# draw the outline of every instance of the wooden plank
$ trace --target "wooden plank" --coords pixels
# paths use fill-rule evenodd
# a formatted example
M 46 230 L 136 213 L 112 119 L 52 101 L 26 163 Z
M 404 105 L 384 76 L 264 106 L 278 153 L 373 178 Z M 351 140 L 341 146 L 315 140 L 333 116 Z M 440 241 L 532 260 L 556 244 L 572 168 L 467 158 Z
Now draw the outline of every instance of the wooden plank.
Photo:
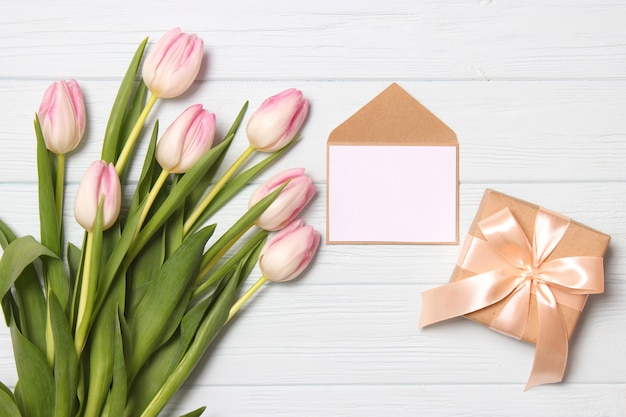
M 626 204 L 626 185 L 621 183 L 612 184 L 594 183 L 554 183 L 550 184 L 470 184 L 461 186 L 460 203 L 460 236 L 464 239 L 475 214 L 485 188 L 490 187 L 556 211 L 613 236 L 605 262 L 606 281 L 616 283 L 624 280 L 626 268 L 626 215 L 623 208 Z M 322 245 L 303 285 L 334 284 L 339 276 L 341 284 L 411 284 L 417 281 L 437 284 L 448 280 L 458 256 L 460 245 Z M 2 204 L 2 219 L 20 235 L 39 235 L 36 185 L 0 185 L 0 193 Z M 249 197 L 255 187 L 249 187 L 212 219 L 218 226 L 216 233 L 221 234 L 246 211 Z M 303 219 L 324 234 L 325 230 L 325 186 L 318 183 L 318 194 L 302 214 Z M 83 237 L 82 231 L 73 218 L 73 199 L 77 185 L 70 185 L 66 191 L 65 219 L 67 226 L 66 235 L 68 240 L 79 245 Z
M 85 4 L 68 0 L 61 6 L 40 1 L 7 6 L 0 17 L 0 61 L 12 63 L 0 66 L 0 77 L 5 78 L 119 77 L 119 70 L 138 43 L 147 35 L 156 40 L 172 25 L 180 24 L 186 31 L 195 32 L 205 39 L 209 56 L 201 77 L 215 79 L 427 79 L 431 80 L 454 79 L 574 79 L 623 78 L 623 62 L 626 46 L 620 39 L 626 38 L 626 5 L 619 1 L 600 2 L 563 1 L 513 3 L 484 1 L 414 2 L 407 0 L 381 3 L 373 0 L 346 3 L 327 0 L 308 4 L 296 2 L 277 1 L 261 6 L 251 1 L 240 2 L 234 15 L 231 4 L 184 2 L 175 9 L 163 3 L 112 1 Z
M 626 181 L 626 173 L 623 166 L 626 151 L 626 120 L 623 116 L 626 81 L 565 81 L 547 83 L 519 82 L 400 82 L 403 87 L 455 130 L 460 142 L 460 178 L 462 183 Z M 248 118 L 266 97 L 290 87 L 301 88 L 312 101 L 310 115 L 302 131 L 303 137 L 277 164 L 277 169 L 298 166 L 305 167 L 317 182 L 324 182 L 326 175 L 326 140 L 333 129 L 386 87 L 389 82 L 253 82 L 230 81 L 200 83 L 192 94 L 181 99 L 161 101 L 149 119 L 148 127 L 159 117 L 162 132 L 187 106 L 199 102 L 216 114 L 218 122 L 218 138 L 223 137 L 245 100 L 251 101 Z M 32 120 L 49 81 L 0 81 L 0 94 L 8 104 L 0 116 L 0 173 L 0 181 L 31 182 L 36 181 L 34 142 Z M 117 82 L 81 80 L 85 92 L 89 122 L 84 144 L 68 158 L 68 181 L 77 183 L 92 160 L 98 158 L 111 104 L 118 86 Z M 243 127 L 231 148 L 227 162 L 232 162 L 248 145 Z M 131 179 L 139 176 L 140 167 L 136 163 L 131 173 Z
M 453 319 L 422 330 L 417 327 L 421 305 L 420 293 L 433 285 L 417 277 L 413 283 L 391 285 L 381 276 L 379 284 L 353 285 L 343 283 L 340 270 L 336 272 L 334 284 L 303 285 L 305 281 L 313 281 L 317 278 L 308 273 L 300 280 L 285 284 L 270 284 L 263 288 L 229 325 L 224 333 L 218 338 L 192 379 L 196 385 L 307 385 L 414 384 L 427 385 L 456 384 L 516 384 L 522 389 L 530 371 L 534 353 L 532 345 L 505 336 L 462 318 Z M 626 317 L 623 300 L 626 295 L 626 285 L 622 282 L 609 285 L 606 294 L 591 297 L 570 346 L 570 354 L 565 381 L 569 383 L 626 384 L 626 363 L 621 360 L 626 339 L 626 334 L 620 330 Z M 4 327 L 0 335 L 0 374 L 7 385 L 15 382 L 8 332 Z
M 353 386 L 331 385 L 327 386 L 309 385 L 248 386 L 243 389 L 230 386 L 196 386 L 184 389 L 169 409 L 175 416 L 203 405 L 208 405 L 207 414 L 226 417 L 243 415 L 287 417 L 302 415 L 313 417 L 335 416 L 340 417 L 393 416 L 399 417 L 412 416 L 469 416 L 498 417 L 506 415 L 566 415 L 572 417 L 585 417 L 599 415 L 621 415 L 626 407 L 623 393 L 626 387 L 622 385 L 567 384 L 560 386 L 548 386 L 523 393 L 518 385 L 497 385 L 493 384 L 477 385 L 431 385 L 411 384 L 407 385 L 363 385 Z

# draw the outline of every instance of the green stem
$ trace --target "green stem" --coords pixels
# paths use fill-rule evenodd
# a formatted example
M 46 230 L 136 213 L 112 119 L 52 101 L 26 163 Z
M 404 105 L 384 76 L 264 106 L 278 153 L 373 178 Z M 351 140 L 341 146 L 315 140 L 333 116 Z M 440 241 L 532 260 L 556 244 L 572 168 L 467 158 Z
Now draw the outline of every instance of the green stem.
M 139 221 L 136 228 L 134 238 L 138 235 L 140 230 L 144 223 L 149 211 L 157 196 L 168 177 L 170 173 L 169 171 L 164 169 L 159 176 L 148 194 L 146 202 L 142 210 Z
M 262 286 L 267 280 L 266 276 L 261 276 L 246 292 L 231 308 L 228 316 L 227 321 L 229 321 L 239 310 L 251 297 L 251 296 L 255 294 L 257 290 L 261 288 Z
M 151 94 L 131 131 L 117 160 L 115 167 L 119 176 L 122 172 L 123 171 L 141 130 L 150 111 L 158 98 L 155 94 Z
M 196 207 L 184 224 L 183 229 L 183 235 L 187 235 L 194 226 L 197 221 L 219 191 L 223 188 L 226 183 L 247 159 L 247 158 L 251 156 L 255 149 L 249 146 L 233 163 L 216 183 L 212 189 L 210 190 Z
M 63 214 L 64 187 L 65 167 L 65 155 L 60 153 L 57 157 L 57 171 L 56 182 L 55 197 L 57 216 L 57 226 L 60 230 L 62 224 Z
M 77 315 L 75 341 L 75 346 L 77 354 L 79 358 L 85 343 L 89 320 L 90 311 L 88 303 L 91 300 L 88 300 L 90 291 L 90 271 L 92 263 L 93 239 L 94 239 L 93 232 L 88 232 L 85 251 L 85 262 L 83 272 L 82 274 L 83 278 L 81 283 L 81 287 L 79 299 L 79 305 Z
M 55 352 L 55 347 L 52 329 L 50 308 L 49 303 L 49 292 L 52 291 L 48 288 L 47 290 L 48 292 L 46 300 L 47 304 L 46 311 L 46 324 L 45 331 L 46 351 L 46 355 L 49 366 L 54 370 Z

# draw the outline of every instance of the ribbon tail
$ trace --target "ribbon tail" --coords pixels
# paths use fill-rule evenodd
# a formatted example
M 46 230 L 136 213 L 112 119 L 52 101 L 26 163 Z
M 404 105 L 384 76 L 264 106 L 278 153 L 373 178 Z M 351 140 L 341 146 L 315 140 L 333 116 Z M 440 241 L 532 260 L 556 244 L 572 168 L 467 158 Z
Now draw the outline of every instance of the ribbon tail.
M 539 329 L 532 371 L 525 389 L 526 390 L 538 385 L 559 382 L 562 380 L 566 367 L 568 352 L 568 339 L 566 325 L 558 306 L 556 300 L 549 287 L 544 284 L 537 285 L 537 296 L 539 323 Z
M 441 321 L 473 312 L 495 303 L 506 297 L 517 285 L 517 280 L 511 277 L 510 271 L 504 270 L 497 270 L 474 276 L 427 290 L 422 293 L 422 306 L 419 324 L 419 328 Z

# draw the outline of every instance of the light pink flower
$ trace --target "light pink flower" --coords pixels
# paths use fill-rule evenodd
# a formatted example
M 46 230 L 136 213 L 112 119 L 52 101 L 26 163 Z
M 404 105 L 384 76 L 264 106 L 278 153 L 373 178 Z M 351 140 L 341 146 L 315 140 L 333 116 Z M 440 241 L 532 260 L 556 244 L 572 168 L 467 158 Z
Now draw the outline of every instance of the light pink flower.
M 282 230 L 270 238 L 266 243 L 261 252 L 259 260 L 259 267 L 264 277 L 271 281 L 278 282 L 283 282 L 291 280 L 298 276 L 310 263 L 315 253 L 320 241 L 320 234 L 311 226 L 305 226 L 302 220 L 295 220 Z
M 301 91 L 293 88 L 282 92 L 265 100 L 259 108 L 253 114 L 247 124 L 247 134 L 251 147 L 259 151 L 268 152 L 273 152 L 281 149 L 293 140 L 303 123 L 308 112 L 309 104 L 308 100 L 304 98 Z
M 281 229 L 288 224 L 292 222 L 313 197 L 316 192 L 316 188 L 310 177 L 304 174 L 304 168 L 293 168 L 285 171 L 274 176 L 261 185 L 251 196 L 249 203 L 250 207 L 287 182 L 289 182 L 272 203 L 259 217 L 254 224 L 268 231 L 275 231 Z
M 216 130 L 216 122 L 215 115 L 202 108 L 202 104 L 197 104 L 188 108 L 170 125 L 161 138 L 156 147 L 155 156 L 162 168 L 172 173 L 185 173 L 211 148 Z
M 121 186 L 119 177 L 113 164 L 108 164 L 104 161 L 100 160 L 95 160 L 88 168 L 78 188 L 74 204 L 74 214 L 77 221 L 84 229 L 90 232 L 94 230 L 99 205 L 102 200 L 102 216 L 103 230 L 110 228 L 116 221 L 119 215 L 121 206 Z
M 80 87 L 74 79 L 67 81 L 57 81 L 50 85 L 45 93 L 38 112 L 38 116 L 45 144 L 48 149 L 56 154 L 65 154 L 75 149 L 82 139 L 85 129 L 86 120 L 84 99 Z
M 151 93 L 160 98 L 172 98 L 183 94 L 191 85 L 197 76 L 201 65 L 203 53 L 203 41 L 194 34 L 188 34 L 181 32 L 180 28 L 175 28 L 165 34 L 148 54 L 144 62 L 142 69 L 143 80 Z

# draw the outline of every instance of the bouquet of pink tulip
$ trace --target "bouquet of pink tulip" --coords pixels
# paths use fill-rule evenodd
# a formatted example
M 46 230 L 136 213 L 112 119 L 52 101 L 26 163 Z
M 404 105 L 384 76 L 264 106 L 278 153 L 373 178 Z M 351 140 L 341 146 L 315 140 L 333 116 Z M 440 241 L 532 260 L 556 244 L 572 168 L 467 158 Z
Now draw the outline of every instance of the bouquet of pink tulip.
M 159 41 L 141 63 L 147 39 L 142 42 L 132 60 L 115 99 L 103 141 L 101 159 L 90 164 L 74 198 L 75 221 L 86 231 L 81 245 L 65 244 L 63 218 L 65 157 L 77 147 L 86 129 L 85 105 L 79 85 L 74 80 L 55 82 L 46 92 L 35 120 L 39 192 L 40 242 L 30 236 L 17 237 L 4 222 L 0 222 L 0 291 L 4 315 L 12 337 L 18 381 L 13 390 L 0 383 L 0 415 L 4 417 L 157 416 L 190 374 L 218 332 L 266 280 L 278 282 L 293 279 L 308 266 L 319 244 L 320 234 L 296 218 L 315 194 L 315 187 L 302 169 L 289 170 L 270 179 L 251 196 L 249 208 L 221 237 L 209 243 L 216 227 L 210 220 L 219 209 L 284 152 L 294 140 L 308 112 L 308 102 L 299 90 L 291 89 L 267 99 L 249 119 L 246 132 L 251 146 L 217 179 L 217 171 L 244 117 L 247 102 L 225 137 L 214 146 L 216 118 L 199 104 L 187 108 L 158 139 L 158 123 L 153 127 L 142 169 L 133 192 L 125 193 L 127 167 L 150 111 L 157 100 L 176 97 L 188 89 L 198 74 L 203 52 L 203 41 L 174 28 Z M 257 264 L 262 276 L 243 295 L 238 292 Z M 269 155 L 243 172 L 241 167 L 256 150 Z M 122 211 L 122 195 L 132 195 L 132 200 Z M 201 416 L 203 407 L 185 416 Z M 136 82 L 140 67 L 143 81 Z

